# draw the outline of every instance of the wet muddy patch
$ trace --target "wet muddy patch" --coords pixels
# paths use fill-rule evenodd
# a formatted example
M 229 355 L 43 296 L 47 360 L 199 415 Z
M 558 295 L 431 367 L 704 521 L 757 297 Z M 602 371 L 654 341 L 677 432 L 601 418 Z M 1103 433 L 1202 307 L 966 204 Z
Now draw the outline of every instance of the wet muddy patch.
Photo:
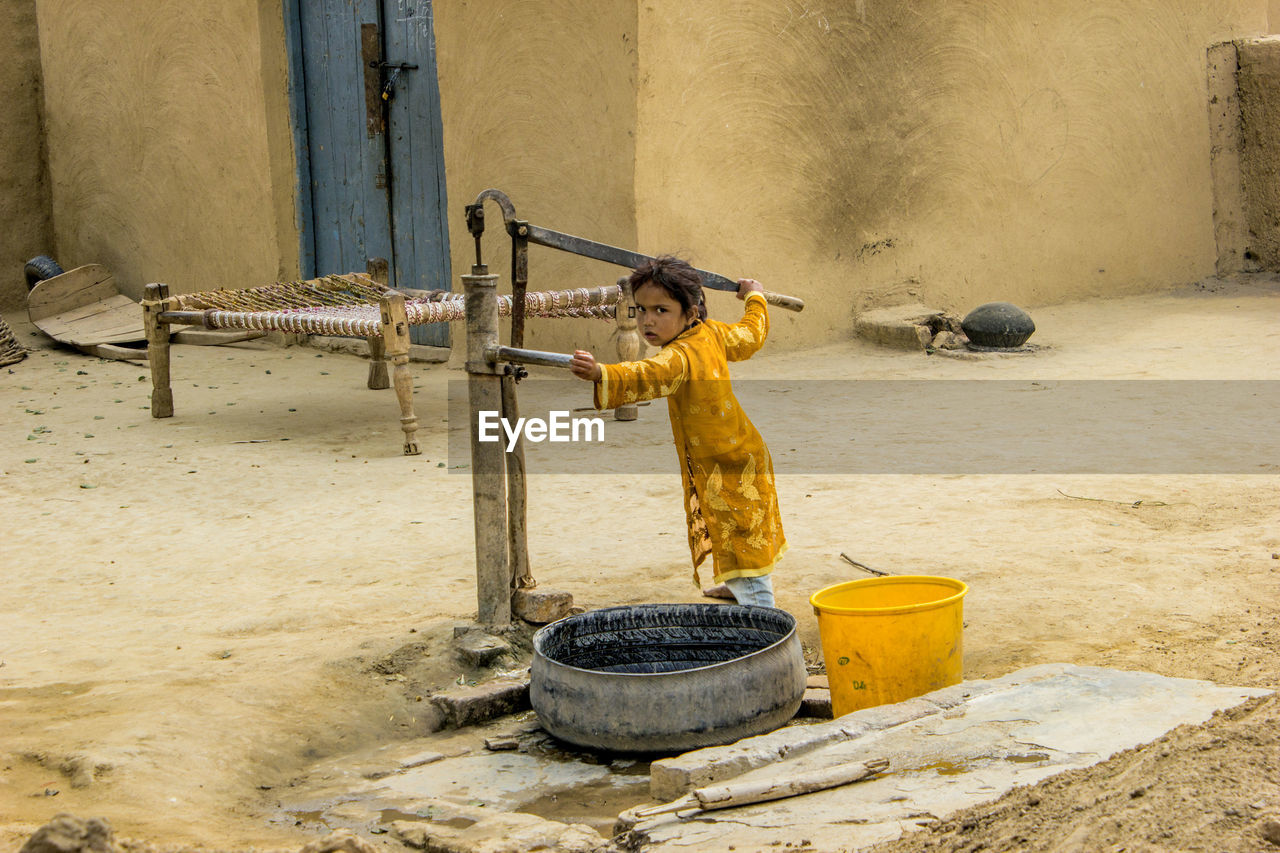
M 486 819 L 514 815 L 572 825 L 586 825 L 608 839 L 621 811 L 650 802 L 649 780 L 650 756 L 619 755 L 576 748 L 557 740 L 541 729 L 535 714 L 526 712 L 485 725 L 437 733 L 420 739 L 340 756 L 315 765 L 277 793 L 277 822 L 324 830 L 343 828 L 373 834 L 476 832 Z

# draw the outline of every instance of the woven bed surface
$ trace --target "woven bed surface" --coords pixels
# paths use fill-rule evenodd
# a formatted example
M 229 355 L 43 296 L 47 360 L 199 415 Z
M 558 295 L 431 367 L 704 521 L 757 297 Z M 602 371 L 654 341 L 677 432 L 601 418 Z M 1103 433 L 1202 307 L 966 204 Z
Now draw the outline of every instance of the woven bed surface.
M 202 311 L 206 328 L 230 328 L 348 336 L 380 336 L 382 332 L 379 300 L 387 289 L 360 273 L 238 290 L 215 290 L 176 296 L 178 309 Z M 604 319 L 613 317 L 620 291 L 616 286 L 555 291 L 532 291 L 525 294 L 525 314 L 532 317 L 590 317 Z M 465 304 L 461 294 L 442 291 L 414 291 L 404 302 L 410 326 L 461 320 L 465 315 Z M 512 311 L 511 296 L 498 296 L 499 314 L 507 317 Z
M 181 308 L 187 310 L 203 310 L 212 309 L 243 312 L 287 310 L 291 309 L 370 305 L 376 304 L 387 288 L 378 284 L 366 275 L 353 273 L 345 275 L 332 275 L 312 280 L 279 283 L 244 289 L 223 289 L 180 295 L 177 299 Z
M 18 342 L 12 330 L 5 321 L 2 315 L 0 315 L 0 366 L 12 364 L 26 358 L 27 352 Z

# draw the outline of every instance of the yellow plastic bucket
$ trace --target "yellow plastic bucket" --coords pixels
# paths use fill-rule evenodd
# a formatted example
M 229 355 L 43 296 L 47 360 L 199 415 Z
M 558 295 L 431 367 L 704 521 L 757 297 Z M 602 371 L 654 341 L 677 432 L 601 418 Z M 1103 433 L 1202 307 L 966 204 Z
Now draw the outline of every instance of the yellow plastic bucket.
M 833 713 L 837 717 L 864 708 L 904 700 L 962 681 L 962 658 L 963 598 L 968 590 L 967 584 L 950 578 L 930 576 L 886 576 L 836 584 L 814 593 L 810 599 L 817 615 L 822 648 L 829 681 Z

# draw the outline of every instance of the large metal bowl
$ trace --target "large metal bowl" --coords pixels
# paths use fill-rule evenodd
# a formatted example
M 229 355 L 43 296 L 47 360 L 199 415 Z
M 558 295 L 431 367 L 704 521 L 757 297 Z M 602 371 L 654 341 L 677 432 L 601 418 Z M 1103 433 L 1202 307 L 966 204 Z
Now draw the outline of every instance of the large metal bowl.
M 560 620 L 539 630 L 533 637 L 530 699 L 544 729 L 558 738 L 577 745 L 611 751 L 669 753 L 725 743 L 777 729 L 796 714 L 805 689 L 806 671 L 794 617 L 782 610 L 764 607 L 710 604 L 651 604 L 602 609 Z

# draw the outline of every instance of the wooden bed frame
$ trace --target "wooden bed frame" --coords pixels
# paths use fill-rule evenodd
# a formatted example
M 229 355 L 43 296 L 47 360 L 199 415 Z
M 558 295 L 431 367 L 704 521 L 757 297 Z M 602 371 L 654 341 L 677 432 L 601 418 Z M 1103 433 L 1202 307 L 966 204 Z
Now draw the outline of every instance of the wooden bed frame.
M 401 413 L 400 426 L 404 434 L 404 455 L 419 455 L 417 440 L 418 421 L 413 408 L 412 381 L 409 370 L 409 326 L 464 319 L 465 307 L 462 295 L 443 291 L 398 291 L 385 288 L 385 277 L 374 267 L 371 274 L 353 273 L 242 290 L 221 290 L 172 296 L 166 283 L 147 284 L 142 306 L 152 384 L 151 413 L 153 418 L 173 417 L 174 405 L 170 374 L 170 335 L 172 326 L 196 326 L 208 329 L 236 329 L 361 337 L 368 341 L 371 359 L 367 384 L 372 390 L 394 387 Z M 524 313 L 531 316 L 612 318 L 619 313 L 619 355 L 634 359 L 640 348 L 633 316 L 616 310 L 621 286 L 555 291 L 535 291 L 524 293 Z M 504 316 L 513 314 L 512 297 L 501 297 Z M 635 418 L 632 411 L 618 418 Z

